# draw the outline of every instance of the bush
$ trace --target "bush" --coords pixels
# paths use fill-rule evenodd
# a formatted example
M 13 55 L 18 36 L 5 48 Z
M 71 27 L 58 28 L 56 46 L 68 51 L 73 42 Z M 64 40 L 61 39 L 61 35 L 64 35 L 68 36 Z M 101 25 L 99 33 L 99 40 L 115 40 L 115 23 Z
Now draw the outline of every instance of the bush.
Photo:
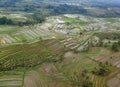
M 112 48 L 111 46 L 112 51 L 116 52 L 119 51 L 118 47 L 119 47 L 118 43 L 113 43 Z
M 102 76 L 106 76 L 107 75 L 111 72 L 109 68 L 110 66 L 107 62 L 105 63 L 101 63 L 100 61 L 99 66 L 99 67 L 94 69 L 92 72 L 94 74 Z
M 0 23 L 1 25 L 10 24 L 10 25 L 14 23 L 13 22 L 12 20 L 5 17 L 1 17 L 3 18 L 0 18 Z

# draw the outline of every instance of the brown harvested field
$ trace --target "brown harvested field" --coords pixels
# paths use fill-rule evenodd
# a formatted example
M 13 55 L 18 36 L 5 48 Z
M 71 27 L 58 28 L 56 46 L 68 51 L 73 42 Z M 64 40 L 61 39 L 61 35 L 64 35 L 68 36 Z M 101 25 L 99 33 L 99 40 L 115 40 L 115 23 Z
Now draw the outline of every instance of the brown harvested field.
M 106 78 L 108 87 L 120 87 L 120 69 L 119 68 L 114 72 L 113 72 L 108 76 Z
M 120 52 L 113 52 L 110 50 L 106 48 L 97 47 L 94 47 L 89 49 L 90 50 L 87 55 L 88 56 L 99 62 L 108 62 L 115 66 L 120 67 Z
M 78 59 L 82 57 L 80 54 L 77 54 L 72 51 L 69 51 L 65 53 L 64 57 L 67 59 L 71 58 L 75 58 Z
M 24 87 L 38 87 L 34 84 L 36 83 L 29 77 L 31 76 L 26 76 L 24 80 Z
M 47 87 L 45 81 L 42 81 L 44 80 L 40 77 L 38 72 L 31 70 L 33 71 L 30 71 L 27 73 L 25 77 L 24 84 L 25 87 L 30 87 L 28 86 L 32 87 L 36 87 L 40 86 L 43 87 Z M 31 85 L 28 85 L 29 84 Z
M 44 42 L 46 46 L 50 46 L 57 42 L 57 40 L 55 39 L 46 39 L 48 40 L 44 40 Z
M 24 86 L 27 87 L 39 87 L 37 86 L 42 87 L 70 87 L 68 83 L 70 83 L 66 80 L 65 80 L 64 76 L 60 73 L 54 65 L 54 64 L 49 63 L 45 63 L 45 64 L 40 65 L 42 66 L 38 66 L 33 70 L 31 70 L 27 73 L 26 74 L 24 81 Z
M 113 78 L 109 80 L 108 81 L 108 87 L 120 87 L 120 79 L 116 77 Z
M 58 40 L 54 39 L 49 39 L 47 40 L 46 41 L 45 39 L 44 44 L 47 48 L 48 50 L 49 48 L 49 51 L 55 54 L 63 53 L 64 52 L 66 48 L 65 49 L 64 45 L 60 44 L 60 42 Z

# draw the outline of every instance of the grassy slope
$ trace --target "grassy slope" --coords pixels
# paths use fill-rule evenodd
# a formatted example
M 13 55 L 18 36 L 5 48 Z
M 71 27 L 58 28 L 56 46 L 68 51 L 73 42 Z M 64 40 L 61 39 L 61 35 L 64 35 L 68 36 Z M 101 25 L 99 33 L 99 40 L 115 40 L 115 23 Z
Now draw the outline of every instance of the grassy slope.
M 2 47 L 0 50 L 1 51 L 0 55 L 0 61 L 5 61 L 3 62 L 4 64 L 2 65 L 7 65 L 3 67 L 6 68 L 10 66 L 15 68 L 13 65 L 20 67 L 20 66 L 25 68 L 27 70 L 27 67 L 30 66 L 32 67 L 27 71 L 23 70 L 25 69 L 20 68 L 16 71 L 19 73 L 20 69 L 23 73 L 25 71 L 26 73 L 24 81 L 25 80 L 24 86 L 25 85 L 29 83 L 25 81 L 27 80 L 26 79 L 32 80 L 33 78 L 34 80 L 38 86 L 40 85 L 43 87 L 47 87 L 49 84 L 49 87 L 56 87 L 59 83 L 59 86 L 57 87 L 64 87 L 68 86 L 71 87 L 70 83 L 71 84 L 75 86 L 77 84 L 73 84 L 80 80 L 73 74 L 76 72 L 78 74 L 82 72 L 82 70 L 86 69 L 89 73 L 88 73 L 90 78 L 93 78 L 94 86 L 94 87 L 98 87 L 98 86 L 98 85 L 102 84 L 105 86 L 106 82 L 103 84 L 103 81 L 106 81 L 105 78 L 103 77 L 91 75 L 91 73 L 90 73 L 94 68 L 94 67 L 98 66 L 99 62 L 95 62 L 92 58 L 91 60 L 92 57 L 96 57 L 101 56 L 106 54 L 106 49 L 102 48 L 96 48 L 90 49 L 93 51 L 88 52 L 88 57 L 86 57 L 86 53 L 80 53 L 78 58 L 65 58 L 61 63 L 60 61 L 56 62 L 53 60 L 60 56 L 60 53 L 59 55 L 55 55 L 55 51 L 54 50 L 52 54 L 50 51 L 57 49 L 59 45 L 59 43 L 56 47 L 56 49 L 54 45 L 59 41 L 54 41 L 51 44 L 46 41 L 41 41 L 43 42 L 39 42 L 31 44 L 27 44 L 12 46 Z M 10 79 L 14 76 L 10 75 L 10 72 L 12 72 L 12 71 L 8 71 L 8 74 L 5 75 L 10 77 L 8 78 Z M 21 80 L 19 81 L 23 81 L 22 78 L 25 75 L 23 74 L 19 74 L 21 75 L 19 79 Z M 3 73 L 3 75 L 1 74 L 2 75 L 0 83 L 5 77 Z M 15 75 L 15 79 L 16 78 L 14 81 L 17 81 L 17 77 L 20 75 Z M 33 66 L 38 64 L 40 66 L 33 67 Z M 13 61 L 17 61 L 15 62 L 11 62 Z M 40 79 L 40 83 L 38 82 Z M 104 86 L 100 86 L 99 87 L 103 87 Z M 50 48 L 53 47 L 55 48 Z M 8 56 L 5 55 L 7 54 Z M 49 60 L 50 57 L 50 62 Z M 60 51 L 62 51 L 61 49 Z M 9 61 L 10 59 L 11 61 Z M 16 70 L 12 70 L 14 71 Z M 80 75 L 79 77 L 81 77 Z M 55 84 L 56 82 L 57 84 Z M 27 85 L 26 87 L 28 87 Z M 50 43 L 50 40 L 49 41 Z M 43 43 L 44 42 L 46 43 Z M 47 47 L 49 48 L 46 48 Z

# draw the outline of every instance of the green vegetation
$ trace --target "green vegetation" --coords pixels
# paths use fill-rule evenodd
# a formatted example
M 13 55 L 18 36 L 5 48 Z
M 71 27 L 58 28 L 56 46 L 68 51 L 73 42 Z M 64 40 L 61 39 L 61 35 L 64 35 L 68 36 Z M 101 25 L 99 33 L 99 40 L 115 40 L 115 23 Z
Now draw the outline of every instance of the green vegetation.
M 45 21 L 45 16 L 46 18 L 45 14 L 42 14 L 41 12 L 37 12 L 33 14 L 32 17 L 36 22 L 37 23 L 41 23 Z
M 15 1 L 6 7 L 7 3 L 6 0 L 0 4 L 1 7 L 0 12 L 1 12 L 0 17 L 0 59 L 0 87 L 40 87 L 38 86 L 45 87 L 107 87 L 107 81 L 111 78 L 110 76 L 114 77 L 116 75 L 112 75 L 117 71 L 119 73 L 119 69 L 120 63 L 119 59 L 120 53 L 119 54 L 120 47 L 120 43 L 119 39 L 120 37 L 120 33 L 116 31 L 119 30 L 119 26 L 117 29 L 117 25 L 113 25 L 117 22 L 117 18 L 113 19 L 114 18 L 94 18 L 97 17 L 114 17 L 116 14 L 119 18 L 119 15 L 115 13 L 111 13 L 107 8 L 103 9 L 99 8 L 84 8 L 84 6 L 79 6 L 73 5 L 75 6 L 65 4 L 51 3 L 50 4 L 41 2 L 35 3 L 31 0 L 32 1 L 26 0 L 27 1 L 21 0 L 12 0 Z M 111 32 L 105 32 L 104 27 L 109 27 Z M 98 45 L 93 45 L 93 43 L 97 43 L 98 40 Z M 83 14 L 88 16 L 78 15 L 78 14 Z M 115 29 L 111 29 L 114 26 L 116 26 Z M 60 21 L 66 22 L 61 24 Z M 68 14 L 67 16 L 61 14 Z M 111 22 L 111 26 L 109 23 L 107 22 Z M 77 15 L 73 14 L 74 13 L 77 13 Z M 54 16 L 59 15 L 61 16 Z M 70 14 L 67 13 L 73 13 Z
M 32 13 L 34 14 L 29 14 L 25 13 L 21 14 L 23 13 L 19 14 L 21 13 L 17 14 L 11 14 L 13 13 L 6 14 L 3 16 L 1 15 L 0 21 L 0 25 L 11 25 L 16 26 L 14 25 L 20 26 L 33 25 L 35 24 L 44 22 L 47 15 L 45 15 L 47 14 L 40 11 L 36 11 L 34 12 Z
M 106 87 L 106 80 L 105 80 L 116 68 L 112 66 L 108 62 L 104 63 L 94 60 L 98 58 L 98 56 L 104 55 L 107 53 L 109 53 L 104 49 L 106 48 L 93 48 L 89 50 L 88 51 L 86 55 L 86 52 L 81 52 L 75 53 L 73 54 L 78 56 L 66 58 L 63 56 L 68 52 L 64 49 L 66 49 L 58 40 L 53 39 L 43 40 L 40 36 L 40 41 L 39 42 L 31 43 L 32 44 L 25 43 L 20 45 L 16 45 L 1 47 L 0 52 L 0 65 L 1 73 L 5 73 L 8 72 L 7 76 L 11 71 L 19 70 L 16 73 L 17 75 L 20 71 L 20 70 L 24 69 L 26 69 L 22 71 L 21 76 L 24 77 L 22 78 L 24 79 L 19 81 L 22 81 L 26 78 L 35 79 L 36 84 L 40 85 L 44 85 L 52 87 L 53 83 L 55 82 L 61 86 L 65 86 L 70 85 L 68 86 L 87 87 L 91 87 L 104 86 Z M 24 84 L 28 84 L 26 81 L 26 79 Z M 50 85 L 49 81 L 53 82 Z M 4 78 L 2 77 L 5 75 L 1 74 L 3 76 L 0 78 Z M 37 83 L 40 81 L 42 83 Z M 95 57 L 95 59 L 91 58 L 94 57 Z M 91 57 L 87 57 L 87 55 L 89 56 Z M 23 72 L 26 74 L 22 74 Z M 69 49 L 66 50 L 68 50 L 69 53 Z M 104 52 L 105 50 L 106 52 L 106 53 Z M 15 81 L 17 81 L 16 78 Z M 6 55 L 7 53 L 7 57 Z M 51 79 L 52 77 L 52 81 Z
M 23 45 L 8 46 L 7 48 L 8 52 L 5 53 L 9 54 L 8 53 L 11 55 L 5 56 L 5 54 L 1 53 L 1 56 L 0 54 L 1 58 L 0 58 L 1 64 L 1 70 L 4 71 L 13 69 L 17 67 L 29 67 L 34 66 L 40 63 L 41 63 L 50 57 L 51 57 L 51 55 L 47 49 L 43 46 L 41 45 L 41 41 L 40 43 L 36 43 L 32 45 L 27 44 Z M 1 51 L 4 52 L 2 51 L 6 50 L 6 48 L 3 48 Z M 9 51 L 8 49 L 11 49 L 12 47 L 12 52 L 11 50 Z M 9 62 L 8 63 L 8 64 L 5 63 Z M 17 46 L 17 50 L 16 48 Z M 42 47 L 42 51 L 41 49 Z M 27 49 L 27 53 L 26 51 Z M 40 55 L 39 53 L 40 51 Z
M 0 7 L 3 8 L 8 8 L 4 10 L 9 12 L 13 11 L 13 12 L 15 11 L 30 12 L 34 13 L 36 11 L 43 10 L 47 12 L 48 14 L 52 15 L 67 14 L 80 14 L 96 17 L 106 17 L 104 18 L 111 17 L 119 17 L 119 12 L 117 8 L 119 7 L 119 5 L 120 4 L 116 3 L 117 5 L 112 5 L 114 6 L 109 5 L 109 6 L 105 4 L 107 3 L 98 4 L 101 2 L 97 2 L 93 4 L 93 2 L 86 1 L 89 3 L 84 2 L 84 0 L 82 0 L 82 1 L 81 5 L 77 6 L 79 5 L 69 5 L 65 3 L 64 4 L 60 4 L 61 1 L 56 1 L 58 2 L 51 0 L 53 1 L 45 0 L 39 0 L 41 1 L 35 0 L 8 0 L 10 1 L 6 0 L 1 0 L 0 3 Z M 86 8 L 87 5 L 88 7 L 90 3 L 91 4 L 89 8 Z M 112 8 L 114 7 L 117 9 L 112 9 L 110 8 Z M 77 4 L 81 4 L 79 3 L 74 3 Z M 107 9 L 109 8 L 111 9 L 112 10 Z M 68 0 L 67 2 L 69 2 Z M 110 20 L 111 22 L 111 19 Z M 112 20 L 113 22 L 113 19 Z
M 96 33 L 95 35 L 99 37 L 101 40 L 106 39 L 111 40 L 115 40 L 120 38 L 120 33 L 118 32 L 102 32 L 100 33 Z
M 105 21 L 113 23 L 120 22 L 116 19 L 112 18 L 105 18 Z
M 63 17 L 65 18 L 60 19 L 66 22 L 68 26 L 69 25 L 76 25 L 78 28 L 82 26 L 85 26 L 87 23 L 79 20 L 78 18 L 67 18 Z
M 119 51 L 119 47 L 118 43 L 113 43 L 112 47 L 111 48 L 114 52 L 118 52 Z
M 11 25 L 0 25 L 0 34 L 8 34 L 22 30 L 21 29 L 21 27 L 14 25 L 15 26 Z
M 1 19 L 0 17 L 0 25 L 5 25 L 6 24 L 10 25 L 14 23 L 13 22 L 11 19 L 7 19 L 6 17 L 2 17 Z
M 111 67 L 108 63 L 107 61 L 105 64 L 101 62 L 99 63 L 99 67 L 96 67 L 95 70 L 92 71 L 92 73 L 98 75 L 105 76 L 109 75 L 111 71 L 110 72 L 110 67 Z

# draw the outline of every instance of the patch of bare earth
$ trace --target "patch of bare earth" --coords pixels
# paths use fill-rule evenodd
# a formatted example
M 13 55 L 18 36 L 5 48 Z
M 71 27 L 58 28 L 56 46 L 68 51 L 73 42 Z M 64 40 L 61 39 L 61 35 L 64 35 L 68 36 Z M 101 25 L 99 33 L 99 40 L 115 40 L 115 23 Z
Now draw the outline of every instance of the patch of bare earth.
M 110 74 L 106 79 L 108 82 L 107 83 L 108 87 L 120 87 L 120 69 Z
M 28 76 L 26 76 L 24 80 L 24 87 L 36 87 L 35 85 L 35 81 L 34 83 L 31 78 Z
M 120 80 L 119 79 L 115 77 L 115 78 L 110 79 L 108 82 L 108 87 L 120 87 Z
M 63 77 L 62 73 L 60 73 L 54 65 L 55 64 L 49 63 L 45 63 L 41 65 L 36 67 L 35 69 L 30 71 L 26 73 L 26 76 L 24 80 L 24 87 L 71 87 L 67 85 L 69 85 L 67 80 L 65 80 L 64 75 Z
M 74 51 L 68 51 L 70 52 L 66 52 L 64 56 L 65 59 L 69 59 L 73 58 L 80 59 L 84 57 L 79 54 L 72 52 Z

